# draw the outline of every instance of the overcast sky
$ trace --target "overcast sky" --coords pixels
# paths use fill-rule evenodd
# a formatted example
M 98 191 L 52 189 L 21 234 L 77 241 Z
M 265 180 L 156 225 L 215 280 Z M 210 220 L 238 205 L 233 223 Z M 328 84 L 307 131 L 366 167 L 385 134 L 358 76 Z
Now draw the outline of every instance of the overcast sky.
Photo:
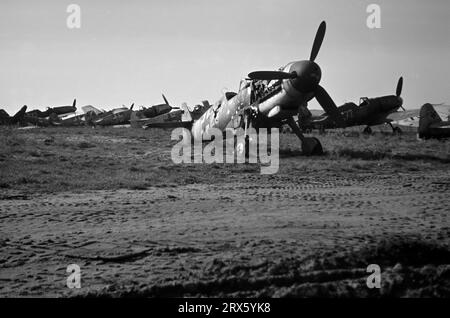
M 207 99 L 214 103 L 225 89 L 236 91 L 240 80 L 251 71 L 275 69 L 291 61 L 308 58 L 317 28 L 322 20 L 327 21 L 327 32 L 316 62 L 322 67 L 322 84 L 338 104 L 348 101 L 358 101 L 360 96 L 376 96 L 394 94 L 398 77 L 404 75 L 403 95 L 406 108 L 416 108 L 427 102 L 450 102 L 450 0 L 425 1 L 421 0 L 372 1 L 352 0 L 307 1 L 295 0 L 154 0 L 147 1 L 43 0 L 37 1 L 1 0 L 0 8 L 0 107 L 12 113 L 25 103 L 31 108 L 71 104 L 74 97 L 80 105 L 90 104 L 107 109 L 125 104 L 150 105 L 163 102 L 160 93 L 164 92 L 170 102 L 176 106 L 185 101 L 191 104 Z M 66 27 L 67 7 L 71 2 L 81 6 L 81 29 L 70 29 Z M 367 15 L 366 8 L 372 2 L 381 6 L 381 29 L 369 29 L 366 25 Z M 316 101 L 310 103 L 311 108 L 318 108 Z

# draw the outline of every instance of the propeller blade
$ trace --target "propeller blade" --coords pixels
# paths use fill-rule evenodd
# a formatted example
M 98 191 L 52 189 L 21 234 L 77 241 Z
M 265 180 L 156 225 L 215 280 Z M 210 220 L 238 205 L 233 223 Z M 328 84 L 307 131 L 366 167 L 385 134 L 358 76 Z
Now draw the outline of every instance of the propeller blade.
M 397 87 L 396 90 L 396 96 L 400 97 L 399 96 L 401 95 L 403 83 L 403 77 L 400 77 L 398 81 Z
M 339 127 L 345 127 L 345 121 L 338 109 L 336 105 L 332 99 L 323 87 L 319 85 L 316 90 L 315 93 L 315 97 L 324 110 L 336 123 Z
M 279 71 L 256 71 L 248 74 L 248 77 L 253 80 L 269 80 L 288 79 L 292 79 L 297 77 L 297 74 L 294 72 L 290 73 Z
M 128 109 L 132 110 L 134 106 L 134 103 L 132 103 L 131 107 Z
M 169 103 L 165 96 L 164 95 L 163 93 L 162 96 L 166 105 L 169 105 Z
M 317 56 L 323 41 L 325 35 L 326 29 L 326 22 L 324 21 L 322 21 L 316 33 L 316 35 L 313 44 L 309 60 L 312 61 L 314 61 L 315 60 Z

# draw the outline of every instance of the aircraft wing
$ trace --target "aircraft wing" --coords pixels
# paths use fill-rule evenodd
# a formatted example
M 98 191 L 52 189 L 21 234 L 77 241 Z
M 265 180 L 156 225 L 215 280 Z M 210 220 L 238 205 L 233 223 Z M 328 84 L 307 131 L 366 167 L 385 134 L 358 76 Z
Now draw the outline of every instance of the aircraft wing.
M 322 110 L 312 109 L 309 109 L 310 113 L 311 111 L 312 117 L 318 117 L 323 115 L 326 113 Z
M 183 110 L 174 110 L 174 111 L 151 118 L 146 120 L 142 123 L 144 128 L 144 129 L 153 128 L 174 128 L 181 127 L 188 128 L 192 126 L 192 121 L 183 121 L 182 118 Z
M 418 117 L 420 112 L 420 109 L 413 109 L 415 110 L 411 110 L 401 111 L 395 112 L 388 115 L 387 118 L 388 119 L 392 121 L 399 121 L 408 119 L 416 117 Z
M 130 109 L 124 107 L 122 108 L 113 109 L 112 112 L 114 114 L 118 114 L 128 110 Z
M 57 115 L 60 119 L 66 119 L 71 118 L 76 116 L 78 115 L 74 112 L 70 113 L 68 113 Z
M 450 130 L 450 122 L 441 122 L 439 123 L 433 124 L 429 127 L 431 128 L 439 130 Z
M 83 106 L 82 109 L 84 113 L 87 113 L 91 111 L 95 113 L 97 115 L 103 112 L 99 110 L 98 109 L 91 105 L 85 105 L 87 106 Z
M 143 125 L 144 130 L 145 129 L 156 128 L 184 128 L 191 129 L 192 127 L 192 122 L 182 121 L 180 122 L 166 122 L 154 123 L 150 123 Z

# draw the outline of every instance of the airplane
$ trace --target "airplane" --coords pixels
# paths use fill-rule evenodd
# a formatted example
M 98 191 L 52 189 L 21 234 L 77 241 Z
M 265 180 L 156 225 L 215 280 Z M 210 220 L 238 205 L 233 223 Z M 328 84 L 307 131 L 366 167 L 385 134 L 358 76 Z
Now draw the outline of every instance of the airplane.
M 33 110 L 26 113 L 27 117 L 30 116 L 42 118 L 45 118 L 50 117 L 51 114 L 55 114 L 58 115 L 58 116 L 76 112 L 77 108 L 76 107 L 76 99 L 74 99 L 72 106 L 66 106 L 48 107 L 46 111 L 43 112 L 39 110 Z
M 169 103 L 163 93 L 162 95 L 163 99 L 165 103 L 163 104 L 154 105 L 150 107 L 146 108 L 145 107 L 142 109 L 136 112 L 139 118 L 140 117 L 152 118 L 159 115 L 167 113 L 173 110 L 174 109 L 180 109 L 177 107 L 172 107 Z
M 99 118 L 95 118 L 91 120 L 94 125 L 106 126 L 123 125 L 129 124 L 132 111 L 133 111 L 134 103 L 130 106 L 130 108 L 123 107 L 123 108 L 114 109 L 111 111 L 99 115 Z
M 196 120 L 211 106 L 207 100 L 202 101 L 202 105 L 198 105 L 194 106 L 193 110 L 189 110 L 186 103 L 183 103 L 181 109 L 175 109 L 172 111 L 150 118 L 140 119 L 134 118 L 132 113 L 131 124 L 145 129 L 154 128 L 169 128 L 182 127 L 189 128 L 192 120 Z M 189 112 L 190 120 L 186 121 L 183 120 L 184 114 L 185 112 Z
M 11 117 L 5 110 L 1 109 L 0 112 L 0 125 L 12 125 L 19 124 L 23 119 L 25 115 L 27 107 L 25 104 L 15 115 Z
M 150 119 L 170 112 L 173 110 L 179 110 L 179 107 L 172 107 L 167 100 L 163 93 L 162 96 L 165 103 L 151 106 L 147 108 L 145 107 L 138 111 L 133 111 L 131 115 L 130 120 L 131 127 L 138 127 L 140 128 L 144 126 L 146 122 Z M 168 117 L 174 117 L 172 113 L 172 115 Z
M 437 138 L 437 139 L 450 137 L 450 117 L 447 121 L 443 121 L 434 108 L 431 104 L 427 103 L 422 106 L 420 110 L 420 114 L 418 132 L 418 137 L 421 139 Z
M 241 80 L 240 87 L 238 93 L 232 92 L 225 92 L 220 100 L 212 106 L 196 121 L 191 118 L 185 118 L 192 121 L 191 135 L 194 140 L 206 141 L 211 140 L 208 131 L 212 128 L 219 129 L 224 132 L 226 128 L 244 128 L 243 144 L 236 145 L 237 151 L 248 155 L 249 135 L 248 136 L 249 127 L 253 129 L 279 127 L 287 123 L 301 141 L 303 153 L 307 155 L 323 154 L 322 147 L 318 139 L 313 137 L 305 137 L 294 119 L 301 109 L 307 108 L 307 102 L 315 98 L 326 112 L 342 127 L 345 122 L 337 107 L 325 89 L 319 84 L 321 79 L 321 69 L 315 61 L 325 35 L 326 24 L 323 20 L 316 33 L 309 59 L 289 63 L 276 71 L 256 71 L 248 74 L 248 78 Z
M 400 97 L 403 84 L 403 79 L 401 76 L 398 81 L 395 95 L 391 95 L 373 98 L 361 97 L 358 105 L 351 102 L 338 107 L 338 109 L 345 121 L 345 126 L 342 128 L 355 126 L 366 125 L 363 132 L 367 134 L 372 133 L 371 126 L 385 124 L 389 124 L 394 133 L 401 133 L 401 128 L 392 126 L 392 121 L 396 121 L 412 117 L 412 113 L 406 111 L 403 107 L 403 99 Z M 301 128 L 305 130 L 317 129 L 321 131 L 328 129 L 338 128 L 332 117 L 326 114 L 315 116 L 307 113 L 299 115 L 298 122 Z M 398 111 L 399 107 L 403 109 L 403 113 Z

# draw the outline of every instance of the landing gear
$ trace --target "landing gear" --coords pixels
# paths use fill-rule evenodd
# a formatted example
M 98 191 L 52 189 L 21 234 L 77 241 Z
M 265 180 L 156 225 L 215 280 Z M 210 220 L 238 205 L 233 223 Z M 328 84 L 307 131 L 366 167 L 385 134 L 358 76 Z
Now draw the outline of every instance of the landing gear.
M 402 132 L 403 131 L 399 128 L 401 127 L 396 126 L 398 127 L 394 127 L 391 122 L 388 123 L 392 129 L 394 135 L 395 134 L 401 134 Z
M 251 119 L 249 118 L 250 114 L 247 112 L 242 113 L 244 114 L 239 115 L 238 119 L 236 122 L 235 129 L 242 128 L 243 128 L 244 132 L 244 138 L 239 138 L 235 135 L 235 151 L 238 156 L 242 156 L 247 159 L 249 158 L 250 154 L 250 140 L 249 129 L 253 127 Z
M 363 133 L 368 135 L 372 134 L 372 130 L 370 126 L 367 126 L 363 131 Z
M 305 137 L 300 129 L 295 122 L 295 120 L 291 117 L 287 122 L 287 123 L 302 142 L 302 151 L 304 155 L 322 155 L 323 153 L 323 149 L 318 139 L 314 137 Z

